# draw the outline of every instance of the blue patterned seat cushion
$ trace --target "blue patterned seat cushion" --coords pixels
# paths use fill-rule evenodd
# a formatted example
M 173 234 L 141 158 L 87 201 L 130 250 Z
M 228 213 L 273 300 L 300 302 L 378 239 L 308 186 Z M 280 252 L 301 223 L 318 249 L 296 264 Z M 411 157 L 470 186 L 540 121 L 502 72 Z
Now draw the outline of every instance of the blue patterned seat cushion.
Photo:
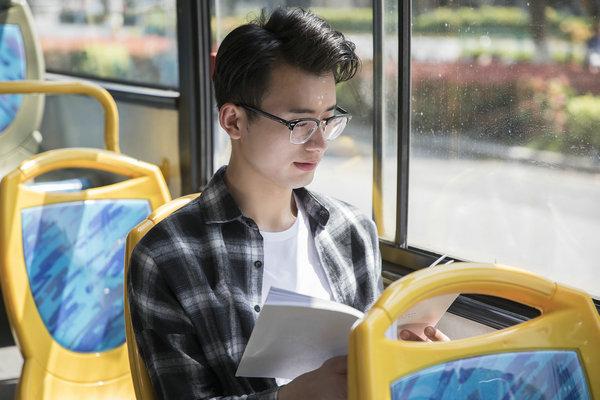
M 151 208 L 147 200 L 123 199 L 119 200 L 91 200 L 47 205 L 22 209 L 23 250 L 29 282 L 38 311 L 50 334 L 62 346 L 75 352 L 97 352 L 112 349 L 125 342 L 123 299 L 123 279 L 125 240 L 129 231 L 149 215 Z
M 0 24 L 0 81 L 24 80 L 26 75 L 26 60 L 23 39 L 20 29 L 17 25 L 7 24 L 4 25 Z M 13 121 L 22 101 L 22 95 L 0 95 L 0 134 Z
M 589 393 L 581 365 L 577 353 L 573 351 L 529 351 L 486 355 L 453 361 L 428 368 L 404 377 L 391 385 L 391 394 L 392 400 L 408 399 L 412 400 L 435 399 L 467 399 L 471 400 L 484 399 L 545 399 L 590 399 Z

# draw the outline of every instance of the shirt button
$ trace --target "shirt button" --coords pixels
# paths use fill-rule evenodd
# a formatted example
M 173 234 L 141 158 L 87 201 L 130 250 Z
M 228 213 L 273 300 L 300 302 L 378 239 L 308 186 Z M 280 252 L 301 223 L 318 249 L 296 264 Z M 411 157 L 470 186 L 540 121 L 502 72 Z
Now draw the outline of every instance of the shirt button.
M 256 312 L 260 312 L 260 308 L 261 309 L 259 305 L 255 305 L 254 308 L 254 309 Z
M 258 268 L 262 267 L 262 262 L 260 261 L 255 261 L 254 264 L 255 267 Z

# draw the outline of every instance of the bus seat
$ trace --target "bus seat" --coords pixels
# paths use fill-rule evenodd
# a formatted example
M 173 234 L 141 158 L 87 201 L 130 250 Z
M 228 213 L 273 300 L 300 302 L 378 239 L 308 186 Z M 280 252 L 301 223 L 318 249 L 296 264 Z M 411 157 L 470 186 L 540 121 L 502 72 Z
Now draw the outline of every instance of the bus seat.
M 491 264 L 457 263 L 449 265 L 420 270 L 410 274 L 390 285 L 362 320 L 352 328 L 349 341 L 348 376 L 348 392 L 350 400 L 490 398 L 532 398 L 534 394 L 546 398 L 600 398 L 600 380 L 596 378 L 600 367 L 600 318 L 591 298 L 585 293 L 545 279 L 524 270 Z M 449 293 L 485 294 L 509 299 L 538 309 L 542 314 L 523 323 L 487 334 L 448 342 L 412 342 L 386 339 L 385 330 L 408 309 L 426 298 Z
M 131 321 L 127 289 L 127 272 L 129 264 L 129 258 L 135 246 L 144 235 L 153 227 L 170 214 L 188 203 L 199 195 L 199 192 L 174 199 L 159 208 L 129 232 L 126 242 L 125 259 L 124 287 L 125 325 L 130 367 L 136 396 L 137 400 L 155 400 L 155 394 L 145 365 L 139 353 L 138 347 L 135 338 Z
M 45 67 L 40 43 L 34 28 L 33 18 L 30 10 L 25 0 L 0 0 L 0 65 L 0 81 L 40 80 L 44 78 Z M 39 129 L 42 119 L 44 104 L 44 95 L 5 94 L 0 96 L 0 177 L 17 167 L 24 160 L 37 153 L 42 139 Z
M 92 398 L 133 399 L 134 392 L 128 361 L 125 333 L 122 289 L 125 240 L 127 233 L 155 209 L 171 199 L 159 167 L 118 153 L 118 120 L 115 103 L 105 90 L 91 83 L 25 82 L 0 82 L 0 89 L 13 93 L 22 90 L 29 93 L 45 92 L 89 94 L 98 99 L 105 108 L 105 143 L 111 150 L 84 148 L 70 148 L 47 151 L 22 162 L 18 168 L 5 175 L 0 184 L 0 281 L 7 314 L 15 340 L 23 356 L 24 363 L 16 391 L 16 399 Z M 93 171 L 118 175 L 120 179 L 109 184 L 81 190 L 76 189 L 44 191 L 46 187 L 29 183 L 44 174 L 63 169 Z

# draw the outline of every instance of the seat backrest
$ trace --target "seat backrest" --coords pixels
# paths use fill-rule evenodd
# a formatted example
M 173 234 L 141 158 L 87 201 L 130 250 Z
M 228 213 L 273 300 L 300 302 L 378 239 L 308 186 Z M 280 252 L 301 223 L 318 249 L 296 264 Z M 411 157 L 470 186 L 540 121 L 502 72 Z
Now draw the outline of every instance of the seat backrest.
M 24 359 L 24 363 L 16 394 L 21 399 L 92 398 L 131 399 L 134 394 L 128 359 L 125 336 L 122 280 L 126 234 L 155 209 L 170 200 L 168 188 L 158 167 L 109 150 L 82 148 L 69 148 L 44 152 L 25 161 L 16 169 L 6 175 L 0 184 L 0 281 L 6 309 L 13 333 Z M 22 89 L 29 93 L 39 92 L 91 94 L 101 102 L 105 111 L 105 134 L 107 146 L 118 151 L 118 119 L 114 102 L 105 90 L 91 84 L 28 82 L 0 82 L 0 89 L 13 93 Z M 119 175 L 111 183 L 83 190 L 45 191 L 50 186 L 29 183 L 44 174 L 66 169 L 73 171 L 92 171 Z
M 129 265 L 129 259 L 134 248 L 141 238 L 153 227 L 173 212 L 177 210 L 188 203 L 199 195 L 199 192 L 174 199 L 157 209 L 147 218 L 130 231 L 127 237 L 125 255 L 124 289 L 125 321 L 130 367 L 137 400 L 154 400 L 155 394 L 147 370 L 139 352 L 132 325 L 129 306 L 127 290 L 127 272 Z
M 0 66 L 0 81 L 38 80 L 43 79 L 45 69 L 41 47 L 34 26 L 32 14 L 25 0 L 0 0 Z M 42 119 L 44 104 L 44 95 L 5 94 L 0 96 L 0 177 L 17 166 L 20 162 L 36 153 L 41 140 L 41 136 L 38 131 Z
M 5 304 L 13 333 L 25 361 L 17 390 L 19 398 L 44 399 L 67 398 L 131 398 L 133 393 L 126 346 L 122 295 L 124 247 L 126 234 L 156 208 L 169 200 L 168 190 L 158 167 L 109 151 L 97 149 L 62 149 L 40 154 L 22 164 L 20 168 L 6 175 L 0 185 L 0 275 Z M 129 178 L 111 185 L 79 191 L 45 192 L 24 183 L 37 175 L 57 168 L 85 168 L 111 172 Z
M 421 270 L 408 275 L 389 286 L 360 323 L 353 327 L 350 335 L 348 363 L 348 393 L 351 400 L 374 399 L 381 400 L 413 398 L 530 398 L 533 393 L 550 398 L 600 398 L 600 380 L 596 379 L 600 366 L 600 318 L 591 298 L 585 293 L 547 280 L 524 270 L 490 264 L 456 263 L 449 265 Z M 387 339 L 384 334 L 394 320 L 416 304 L 427 298 L 450 293 L 483 294 L 506 298 L 538 309 L 541 315 L 523 323 L 487 334 L 448 342 L 411 342 Z

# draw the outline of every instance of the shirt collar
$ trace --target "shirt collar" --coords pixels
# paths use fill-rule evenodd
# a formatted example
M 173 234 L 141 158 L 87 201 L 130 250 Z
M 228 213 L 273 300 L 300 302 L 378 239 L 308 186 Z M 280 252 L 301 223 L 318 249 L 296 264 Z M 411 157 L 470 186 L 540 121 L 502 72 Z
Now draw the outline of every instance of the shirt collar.
M 305 211 L 309 218 L 317 222 L 320 226 L 325 226 L 329 220 L 330 214 L 328 210 L 310 191 L 303 187 L 302 188 L 294 189 L 294 193 L 296 194 L 296 198 L 300 201 Z
M 240 218 L 243 216 L 241 211 L 230 194 L 224 180 L 226 166 L 222 166 L 213 176 L 199 197 L 200 208 L 203 213 L 203 219 L 208 223 L 223 223 L 232 221 Z
M 223 223 L 242 218 L 243 214 L 230 194 L 224 179 L 225 172 L 227 167 L 223 165 L 213 176 L 204 190 L 198 200 L 202 206 L 203 214 L 203 219 L 208 223 Z M 294 190 L 296 197 L 301 203 L 305 211 L 311 220 L 322 226 L 326 225 L 330 215 L 328 209 L 308 190 L 302 187 Z

